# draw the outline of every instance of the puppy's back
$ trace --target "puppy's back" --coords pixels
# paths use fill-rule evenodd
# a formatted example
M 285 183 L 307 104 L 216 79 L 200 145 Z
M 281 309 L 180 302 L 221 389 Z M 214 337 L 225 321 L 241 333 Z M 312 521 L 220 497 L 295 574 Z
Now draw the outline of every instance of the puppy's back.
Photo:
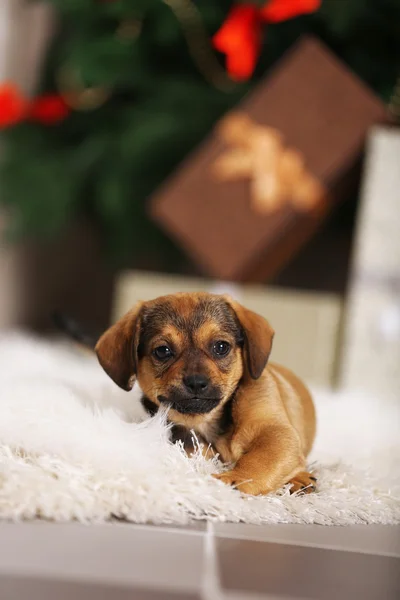
M 316 418 L 314 404 L 310 392 L 301 380 L 291 371 L 285 367 L 274 363 L 270 363 L 267 369 L 277 383 L 281 398 L 291 423 L 298 432 L 301 438 L 305 455 L 310 452 L 315 437 L 316 425 Z

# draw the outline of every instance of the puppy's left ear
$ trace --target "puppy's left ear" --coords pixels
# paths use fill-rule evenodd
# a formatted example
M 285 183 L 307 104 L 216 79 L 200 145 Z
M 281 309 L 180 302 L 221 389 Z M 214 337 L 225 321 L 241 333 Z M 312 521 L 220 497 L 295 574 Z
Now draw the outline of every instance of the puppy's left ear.
M 245 337 L 244 346 L 246 365 L 250 376 L 254 379 L 258 379 L 264 370 L 268 361 L 271 352 L 274 335 L 274 331 L 268 321 L 256 313 L 247 309 L 228 296 L 225 296 L 225 299 L 234 311 L 243 331 Z
M 138 358 L 137 353 L 139 342 L 142 303 L 138 303 L 134 308 L 112 326 L 101 336 L 96 345 L 95 350 L 99 361 L 104 370 L 115 383 L 124 390 L 129 391 L 132 389 L 137 373 L 137 364 Z

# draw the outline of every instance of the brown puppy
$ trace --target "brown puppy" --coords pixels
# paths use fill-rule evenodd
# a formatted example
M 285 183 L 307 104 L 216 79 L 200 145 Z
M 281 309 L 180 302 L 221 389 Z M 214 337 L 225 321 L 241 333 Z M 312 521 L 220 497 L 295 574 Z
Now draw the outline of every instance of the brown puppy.
M 314 490 L 315 478 L 306 471 L 305 459 L 311 448 L 315 433 L 315 414 L 312 399 L 306 387 L 288 370 L 280 366 L 267 364 L 271 350 L 274 332 L 265 319 L 243 307 L 229 297 L 202 293 L 184 293 L 163 297 L 139 304 L 101 336 L 96 346 L 97 357 L 109 376 L 123 389 L 130 390 L 136 377 L 143 392 L 143 405 L 152 414 L 162 405 L 169 406 L 168 419 L 175 424 L 175 439 L 180 436 L 190 452 L 191 429 L 208 447 L 209 443 L 225 462 L 234 465 L 231 470 L 216 476 L 227 484 L 235 485 L 243 492 L 256 495 L 269 493 L 288 483 L 292 484 L 291 491 Z

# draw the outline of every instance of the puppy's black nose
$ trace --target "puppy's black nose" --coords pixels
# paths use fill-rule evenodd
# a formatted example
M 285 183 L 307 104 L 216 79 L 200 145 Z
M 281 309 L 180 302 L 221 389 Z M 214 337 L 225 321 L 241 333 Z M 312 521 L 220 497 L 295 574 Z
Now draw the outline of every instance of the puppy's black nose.
M 209 383 L 209 379 L 205 375 L 199 374 L 189 375 L 183 378 L 183 382 L 186 388 L 192 393 L 197 395 L 205 392 L 208 387 Z

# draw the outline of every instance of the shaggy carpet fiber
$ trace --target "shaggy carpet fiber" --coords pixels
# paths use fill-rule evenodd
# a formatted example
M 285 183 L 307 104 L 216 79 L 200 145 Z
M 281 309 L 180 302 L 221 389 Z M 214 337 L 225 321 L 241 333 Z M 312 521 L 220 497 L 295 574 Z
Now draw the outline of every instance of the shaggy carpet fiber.
M 178 445 L 171 445 L 164 415 L 160 414 L 151 419 L 145 418 L 139 402 L 139 389 L 129 393 L 120 391 L 104 374 L 94 358 L 64 344 L 47 342 L 18 333 L 0 335 L 0 518 L 14 520 L 41 518 L 63 521 L 72 520 L 95 522 L 117 519 L 139 522 L 182 524 L 194 519 L 207 519 L 253 523 L 315 523 L 327 525 L 345 525 L 361 523 L 400 524 L 400 403 L 385 402 L 385 398 L 368 398 L 361 394 L 315 392 L 318 417 L 318 435 L 310 461 L 318 479 L 318 493 L 293 497 L 286 488 L 266 497 L 246 496 L 212 478 L 211 474 L 223 467 L 216 461 L 208 461 L 199 455 L 189 459 Z

